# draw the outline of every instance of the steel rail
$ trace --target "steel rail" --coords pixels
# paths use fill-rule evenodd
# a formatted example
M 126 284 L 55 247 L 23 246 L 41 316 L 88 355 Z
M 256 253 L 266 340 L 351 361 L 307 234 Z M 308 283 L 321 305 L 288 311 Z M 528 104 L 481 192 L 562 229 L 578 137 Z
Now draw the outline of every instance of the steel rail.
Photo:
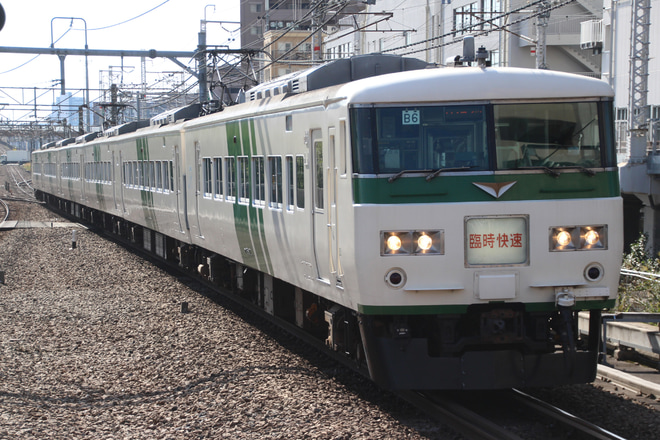
M 585 420 L 579 418 L 565 411 L 539 399 L 516 389 L 512 389 L 513 394 L 513 398 L 517 400 L 521 403 L 562 423 L 570 426 L 596 439 L 607 440 L 624 440 L 626 439 Z
M 5 213 L 4 217 L 0 223 L 2 223 L 6 221 L 8 219 L 9 215 L 9 208 L 7 204 L 4 200 L 0 199 L 0 203 L 5 211 Z
M 522 440 L 522 438 L 462 405 L 457 402 L 445 397 L 440 396 L 436 394 L 431 396 L 421 392 L 413 391 L 399 391 L 394 394 L 450 427 L 460 434 L 472 440 Z

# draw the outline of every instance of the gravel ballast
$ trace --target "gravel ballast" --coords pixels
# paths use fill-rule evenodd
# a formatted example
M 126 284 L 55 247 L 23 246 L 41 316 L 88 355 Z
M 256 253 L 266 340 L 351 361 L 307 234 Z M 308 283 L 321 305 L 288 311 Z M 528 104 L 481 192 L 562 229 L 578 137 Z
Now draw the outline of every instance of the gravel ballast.
M 6 285 L 0 285 L 0 438 L 105 438 L 109 439 L 274 438 L 340 439 L 357 438 L 452 438 L 452 434 L 368 382 L 307 350 L 302 355 L 295 353 L 297 343 L 283 339 L 285 345 L 158 268 L 97 235 L 78 226 L 77 249 L 71 249 L 71 228 L 37 228 L 0 231 L 0 269 L 6 272 Z M 181 302 L 188 302 L 190 311 L 181 314 Z

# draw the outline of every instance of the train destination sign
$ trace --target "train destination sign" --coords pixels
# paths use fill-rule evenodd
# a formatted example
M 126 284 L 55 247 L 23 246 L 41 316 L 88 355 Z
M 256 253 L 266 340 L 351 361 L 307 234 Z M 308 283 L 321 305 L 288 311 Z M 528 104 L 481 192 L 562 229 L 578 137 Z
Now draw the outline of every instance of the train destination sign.
M 467 217 L 465 224 L 465 237 L 466 263 L 471 266 L 513 264 L 518 265 L 527 263 L 528 253 L 528 240 L 527 217 Z

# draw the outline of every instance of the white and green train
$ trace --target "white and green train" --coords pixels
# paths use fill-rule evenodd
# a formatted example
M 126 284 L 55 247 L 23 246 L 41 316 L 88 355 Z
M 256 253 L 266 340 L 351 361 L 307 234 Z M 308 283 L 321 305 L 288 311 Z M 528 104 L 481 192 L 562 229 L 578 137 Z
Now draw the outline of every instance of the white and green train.
M 66 140 L 33 153 L 33 183 L 43 199 L 75 216 L 97 224 L 250 300 L 254 305 L 325 340 L 329 349 L 343 353 L 367 368 L 372 378 L 386 387 L 407 389 L 479 389 L 541 386 L 588 382 L 595 379 L 601 311 L 615 304 L 622 247 L 622 210 L 613 138 L 613 93 L 606 82 L 552 71 L 482 67 L 427 68 L 419 61 L 392 56 L 375 55 L 336 61 L 248 90 L 245 101 L 209 115 L 187 119 L 182 111 L 114 128 L 106 133 Z M 590 336 L 579 335 L 576 326 L 578 311 L 590 312 Z

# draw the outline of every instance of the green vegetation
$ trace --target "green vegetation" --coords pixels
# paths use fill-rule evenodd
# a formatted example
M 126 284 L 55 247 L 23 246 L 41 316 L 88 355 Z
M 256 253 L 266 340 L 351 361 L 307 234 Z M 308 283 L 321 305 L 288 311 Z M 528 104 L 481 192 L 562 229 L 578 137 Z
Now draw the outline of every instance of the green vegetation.
M 623 312 L 643 312 L 660 313 L 660 278 L 641 274 L 635 276 L 621 274 L 618 292 L 618 299 L 616 311 Z M 660 259 L 649 254 L 646 250 L 647 235 L 642 235 L 631 247 L 631 252 L 623 256 L 622 269 L 650 274 L 660 274 Z

